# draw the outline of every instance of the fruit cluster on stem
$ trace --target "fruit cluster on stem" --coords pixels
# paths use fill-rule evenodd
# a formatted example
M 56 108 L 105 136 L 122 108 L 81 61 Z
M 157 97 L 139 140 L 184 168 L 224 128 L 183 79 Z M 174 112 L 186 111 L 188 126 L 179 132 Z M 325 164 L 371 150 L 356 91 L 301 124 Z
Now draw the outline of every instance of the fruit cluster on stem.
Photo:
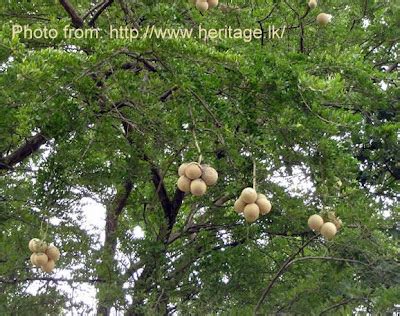
M 60 259 L 60 253 L 59 249 L 52 244 L 48 245 L 45 241 L 35 238 L 30 240 L 28 246 L 32 254 L 30 258 L 31 263 L 35 266 L 41 268 L 43 272 L 47 273 L 51 273 L 55 267 L 55 263 Z
M 317 24 L 320 26 L 325 26 L 329 23 L 331 22 L 332 16 L 332 15 L 325 13 L 321 13 L 317 15 L 316 20 Z M 308 5 L 311 10 L 316 8 L 317 6 L 317 0 L 309 0 Z
M 337 217 L 334 212 L 328 212 L 323 214 L 323 216 L 316 214 L 310 216 L 308 220 L 308 224 L 309 228 L 316 232 L 320 232 L 322 236 L 324 236 L 327 240 L 331 240 L 336 235 L 338 230 L 342 227 L 342 221 Z
M 234 202 L 234 208 L 237 213 L 243 213 L 244 216 L 247 222 L 251 223 L 255 221 L 259 218 L 260 214 L 264 215 L 268 214 L 271 210 L 272 206 L 270 202 L 264 194 L 259 193 L 257 194 L 256 190 L 250 187 L 243 190 L 239 198 Z
M 178 172 L 179 178 L 177 182 L 178 189 L 183 192 L 187 193 L 189 192 L 196 196 L 201 196 L 205 194 L 207 190 L 207 186 L 212 186 L 216 184 L 218 179 L 218 174 L 215 169 L 208 165 L 202 164 L 195 162 L 189 163 L 184 163 L 179 167 Z
M 218 6 L 219 1 L 217 0 L 190 0 L 191 3 L 195 5 L 198 10 L 203 13 L 209 9 L 211 9 Z

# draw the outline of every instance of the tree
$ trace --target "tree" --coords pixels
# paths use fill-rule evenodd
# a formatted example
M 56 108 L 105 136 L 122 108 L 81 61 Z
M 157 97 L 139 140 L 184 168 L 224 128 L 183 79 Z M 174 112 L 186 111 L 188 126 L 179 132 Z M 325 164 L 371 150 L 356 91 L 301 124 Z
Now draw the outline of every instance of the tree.
M 389 1 L 324 1 L 311 11 L 305 2 L 273 1 L 238 1 L 221 5 L 202 14 L 185 1 L 58 1 L 5 3 L 0 12 L 2 27 L 0 33 L 0 136 L 0 255 L 0 310 L 6 314 L 30 312 L 38 313 L 91 312 L 90 306 L 70 298 L 70 292 L 81 285 L 97 287 L 97 314 L 108 315 L 115 309 L 128 315 L 232 313 L 242 314 L 291 313 L 304 314 L 347 313 L 358 308 L 375 313 L 389 311 L 400 298 L 399 275 L 399 112 L 398 41 L 399 5 Z M 186 195 L 176 188 L 177 170 L 182 162 L 197 161 L 198 155 L 194 134 L 205 162 L 219 170 L 219 183 L 200 198 Z M 253 182 L 253 161 L 257 168 L 257 189 L 269 197 L 274 207 L 271 213 L 250 225 L 233 211 L 233 202 L 242 189 Z M 60 247 L 62 254 L 57 275 L 46 275 L 31 267 L 27 244 L 47 222 L 48 239 Z M 327 241 L 307 228 L 307 217 L 322 210 L 334 210 L 345 224 L 333 241 Z M 82 200 L 86 197 L 105 207 L 104 240 L 83 226 Z M 143 35 L 154 26 L 159 30 L 174 29 L 223 29 L 221 38 L 156 38 Z M 227 38 L 227 25 L 234 29 L 261 28 L 264 38 L 248 40 Z M 32 30 L 56 29 L 58 37 L 23 35 L 11 36 L 16 23 Z M 109 27 L 137 29 L 141 39 L 115 38 Z M 321 11 L 333 14 L 333 22 L 321 28 L 314 21 Z M 268 38 L 271 25 L 281 31 L 282 38 Z M 143 239 L 133 233 L 139 226 L 144 233 Z M 100 29 L 98 38 L 89 36 L 95 27 Z

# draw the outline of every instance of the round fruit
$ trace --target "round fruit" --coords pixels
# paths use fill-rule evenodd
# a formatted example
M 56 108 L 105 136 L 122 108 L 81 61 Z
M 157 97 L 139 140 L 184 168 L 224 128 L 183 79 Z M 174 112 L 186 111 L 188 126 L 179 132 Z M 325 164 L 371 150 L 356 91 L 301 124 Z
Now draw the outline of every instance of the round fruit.
M 256 191 L 252 188 L 248 187 L 249 188 L 245 188 L 242 192 L 240 198 L 243 201 L 248 204 L 253 203 L 257 200 L 257 195 Z
M 265 198 L 258 198 L 256 201 L 256 203 L 260 210 L 260 214 L 263 215 L 268 214 L 271 210 L 272 206 L 269 200 Z
M 205 182 L 208 186 L 212 186 L 212 185 L 216 184 L 216 183 L 218 179 L 218 175 L 217 171 L 213 168 L 209 166 L 205 165 L 203 165 L 202 168 L 202 175 L 201 177 Z
M 267 199 L 268 201 L 268 199 L 264 194 L 258 193 L 257 195 L 257 199 Z
M 209 3 L 208 5 L 207 0 L 197 0 L 196 4 L 196 8 L 201 12 L 203 13 L 208 10 L 209 6 Z
M 53 270 L 55 266 L 55 261 L 50 259 L 49 261 L 48 259 L 48 262 L 41 266 L 42 271 L 47 273 L 51 273 Z
M 30 240 L 28 246 L 31 252 L 35 252 L 37 247 L 36 246 L 37 244 L 41 242 L 41 240 L 37 238 L 34 238 Z
M 337 233 L 337 229 L 335 225 L 333 223 L 329 222 L 323 224 L 320 230 L 321 233 L 325 238 L 329 240 L 333 238 L 336 234 Z
M 243 212 L 246 205 L 245 201 L 244 203 L 240 198 L 236 200 L 234 204 L 234 208 L 237 213 L 241 213 Z
M 210 9 L 215 7 L 218 6 L 218 2 L 220 1 L 216 0 L 208 0 L 208 5 Z
M 36 253 L 32 253 L 30 257 L 30 260 L 33 265 L 38 267 L 41 266 L 37 263 L 36 258 L 37 260 L 37 255 Z
M 178 188 L 183 192 L 190 192 L 190 188 L 191 180 L 185 176 L 182 176 L 178 179 L 177 184 Z
M 183 176 L 185 174 L 185 170 L 188 165 L 188 163 L 183 163 L 183 165 L 182 163 L 178 169 L 178 174 L 179 176 Z
M 310 216 L 308 220 L 308 225 L 310 228 L 311 229 L 315 231 L 320 231 L 321 228 L 324 223 L 324 221 L 322 217 L 319 215 L 315 214 L 311 216 Z
M 317 7 L 317 0 L 310 0 L 308 4 L 308 6 L 311 8 L 309 9 L 313 9 Z
M 199 164 L 194 162 L 193 162 L 189 164 L 188 164 L 185 169 L 185 173 L 186 177 L 192 180 L 200 178 L 202 174 L 202 171 Z
M 244 216 L 246 220 L 246 221 L 251 223 L 258 219 L 260 212 L 259 207 L 254 203 L 249 203 L 251 204 L 247 204 L 244 209 Z
M 45 252 L 46 248 L 47 250 L 47 246 L 46 242 L 39 240 L 41 239 L 35 238 L 30 241 L 28 246 L 31 251 L 34 252 Z
M 50 245 L 47 249 L 45 253 L 48 256 L 49 260 L 58 261 L 60 257 L 60 252 L 58 248 L 53 245 Z
M 46 254 L 44 253 L 37 253 L 36 257 L 36 261 L 37 265 L 42 266 L 48 262 L 48 258 Z
M 193 195 L 197 196 L 201 196 L 204 195 L 207 189 L 207 186 L 205 182 L 201 179 L 196 179 L 192 181 L 190 185 L 190 191 Z
M 332 15 L 324 13 L 319 13 L 316 19 L 317 23 L 321 26 L 324 26 L 327 25 L 330 21 L 331 23 Z

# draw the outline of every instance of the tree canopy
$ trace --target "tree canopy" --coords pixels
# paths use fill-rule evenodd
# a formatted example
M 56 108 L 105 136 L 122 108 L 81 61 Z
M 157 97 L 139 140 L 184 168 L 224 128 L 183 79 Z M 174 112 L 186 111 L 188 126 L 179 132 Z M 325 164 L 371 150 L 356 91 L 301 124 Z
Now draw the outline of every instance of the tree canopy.
M 399 195 L 400 166 L 399 145 L 399 62 L 400 6 L 394 1 L 320 1 L 314 10 L 304 1 L 221 0 L 218 6 L 201 14 L 188 0 L 165 1 L 92 0 L 28 1 L 3 1 L 0 10 L 0 314 L 84 313 L 141 315 L 176 314 L 348 314 L 354 311 L 376 313 L 390 312 L 400 302 Z M 198 161 L 200 149 L 203 161 L 219 172 L 218 183 L 200 197 L 182 193 L 176 186 L 178 168 L 183 162 Z M 254 165 L 257 191 L 265 194 L 272 203 L 272 212 L 249 225 L 232 207 L 243 188 L 254 185 Z M 45 274 L 30 264 L 28 242 L 44 231 L 62 253 L 55 274 Z M 261 29 L 261 38 L 198 38 L 143 36 L 152 27 L 162 30 L 219 29 Z M 324 211 L 334 211 L 344 223 L 334 239 L 329 241 L 307 228 L 308 216 Z M 16 25 L 34 30 L 52 29 L 59 34 L 53 38 L 12 32 Z M 139 31 L 140 39 L 112 38 L 110 27 Z M 103 224 L 101 233 L 86 226 L 84 207 Z M 77 296 L 75 290 L 96 288 L 96 299 L 94 303 Z M 316 15 L 323 12 L 333 15 L 332 21 L 324 27 L 316 24 Z M 271 26 L 280 30 L 281 38 L 268 37 Z M 100 37 L 87 36 L 98 28 Z M 65 37 L 65 30 L 76 36 Z

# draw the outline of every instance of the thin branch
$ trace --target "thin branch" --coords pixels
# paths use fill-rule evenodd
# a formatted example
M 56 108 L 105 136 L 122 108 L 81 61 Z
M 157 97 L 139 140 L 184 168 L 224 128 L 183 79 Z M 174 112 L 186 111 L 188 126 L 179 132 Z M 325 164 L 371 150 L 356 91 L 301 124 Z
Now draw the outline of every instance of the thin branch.
M 104 11 L 115 1 L 113 0 L 105 0 L 94 15 L 93 16 L 88 23 L 88 25 L 92 27 L 94 26 L 96 21 L 103 12 Z
M 103 4 L 104 3 L 100 2 L 98 3 L 92 7 L 83 15 L 82 19 L 84 20 L 95 11 L 100 8 Z
M 274 285 L 280 276 L 286 269 L 288 265 L 290 265 L 291 261 L 309 244 L 321 235 L 315 235 L 308 240 L 285 261 L 272 279 L 268 285 L 264 290 L 254 310 L 254 315 L 256 315 L 262 304 Z
M 98 278 L 96 279 L 73 279 L 61 278 L 41 277 L 33 278 L 27 277 L 29 278 L 17 279 L 16 278 L 12 279 L 0 278 L 0 283 L 9 284 L 14 284 L 26 282 L 43 281 L 49 282 L 53 282 L 58 283 L 56 282 L 79 283 L 101 283 L 106 282 L 103 280 Z
M 220 123 L 214 114 L 210 109 L 206 102 L 195 92 L 191 90 L 190 91 L 195 98 L 199 101 L 206 111 L 211 117 L 214 121 L 215 126 L 218 128 L 222 127 L 223 126 L 222 123 Z

